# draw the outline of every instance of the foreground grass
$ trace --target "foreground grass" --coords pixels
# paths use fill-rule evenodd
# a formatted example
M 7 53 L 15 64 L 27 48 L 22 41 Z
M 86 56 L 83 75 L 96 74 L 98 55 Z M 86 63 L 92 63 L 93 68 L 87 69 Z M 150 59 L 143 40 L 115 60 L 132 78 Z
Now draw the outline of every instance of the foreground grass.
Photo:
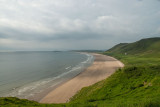
M 3 97 L 1 98 L 0 99 L 0 107 L 63 107 L 66 105 L 62 104 L 41 104 L 37 102 L 34 101 L 30 101 L 25 99 L 20 99 L 13 97 L 4 97 L 6 98 Z
M 117 58 L 121 60 L 125 65 L 126 66 L 122 69 L 116 70 L 118 71 L 107 79 L 99 82 L 91 86 L 87 87 L 84 88 L 80 91 L 73 97 L 69 103 L 61 104 L 40 104 L 36 102 L 26 100 L 22 100 L 15 98 L 0 98 L 0 106 L 13 107 L 23 107 L 21 106 L 28 107 L 36 106 L 47 107 L 88 107 L 94 106 L 103 107 L 155 107 L 160 107 L 160 57 L 160 53 L 147 53 L 131 55 L 115 54 L 109 53 L 105 53 L 103 54 L 108 54 Z

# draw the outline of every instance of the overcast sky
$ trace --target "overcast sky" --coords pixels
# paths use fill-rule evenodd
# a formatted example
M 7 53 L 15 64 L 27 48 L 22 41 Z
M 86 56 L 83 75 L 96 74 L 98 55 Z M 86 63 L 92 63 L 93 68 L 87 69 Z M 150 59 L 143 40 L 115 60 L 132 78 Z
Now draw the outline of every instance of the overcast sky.
M 18 50 L 61 50 L 84 49 L 107 49 L 121 42 L 132 42 L 143 38 L 152 37 L 160 37 L 160 0 L 0 0 L 0 51 L 11 50 L 11 51 Z

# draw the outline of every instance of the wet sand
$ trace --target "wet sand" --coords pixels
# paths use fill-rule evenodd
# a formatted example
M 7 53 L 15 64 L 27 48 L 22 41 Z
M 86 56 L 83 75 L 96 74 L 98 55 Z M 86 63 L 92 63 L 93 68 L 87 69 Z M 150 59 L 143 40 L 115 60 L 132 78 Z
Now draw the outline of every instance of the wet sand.
M 38 102 L 43 103 L 63 103 L 68 102 L 71 97 L 75 95 L 78 91 L 84 87 L 91 85 L 97 82 L 107 78 L 108 77 L 114 73 L 117 69 L 122 67 L 125 66 L 121 62 L 114 58 L 109 56 L 98 54 L 92 54 L 95 58 L 95 59 L 92 65 L 86 69 L 81 73 L 72 79 L 62 84 L 50 92 Z

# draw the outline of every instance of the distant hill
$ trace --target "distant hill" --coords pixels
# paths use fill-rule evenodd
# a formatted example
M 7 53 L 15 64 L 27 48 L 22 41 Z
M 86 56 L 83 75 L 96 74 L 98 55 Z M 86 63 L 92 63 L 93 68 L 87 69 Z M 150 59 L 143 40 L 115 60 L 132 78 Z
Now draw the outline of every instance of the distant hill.
M 126 54 L 124 53 L 129 54 L 138 54 L 147 53 L 160 52 L 160 37 L 156 37 L 154 38 L 150 38 L 142 39 L 136 42 L 132 43 L 121 43 L 106 51 L 106 53 L 110 53 L 121 54 Z

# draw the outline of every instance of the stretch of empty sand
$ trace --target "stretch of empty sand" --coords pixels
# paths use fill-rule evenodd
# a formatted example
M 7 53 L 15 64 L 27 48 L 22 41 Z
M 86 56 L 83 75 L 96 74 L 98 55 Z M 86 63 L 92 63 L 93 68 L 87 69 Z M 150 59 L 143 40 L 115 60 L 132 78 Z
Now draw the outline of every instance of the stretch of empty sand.
M 121 62 L 112 57 L 104 55 L 98 54 L 93 54 L 95 58 L 95 59 L 92 65 L 86 69 L 81 73 L 77 76 L 63 84 L 58 87 L 46 95 L 40 102 L 43 103 L 64 103 L 66 102 L 82 88 L 93 84 L 108 77 L 116 71 L 116 69 L 117 69 L 124 66 Z

